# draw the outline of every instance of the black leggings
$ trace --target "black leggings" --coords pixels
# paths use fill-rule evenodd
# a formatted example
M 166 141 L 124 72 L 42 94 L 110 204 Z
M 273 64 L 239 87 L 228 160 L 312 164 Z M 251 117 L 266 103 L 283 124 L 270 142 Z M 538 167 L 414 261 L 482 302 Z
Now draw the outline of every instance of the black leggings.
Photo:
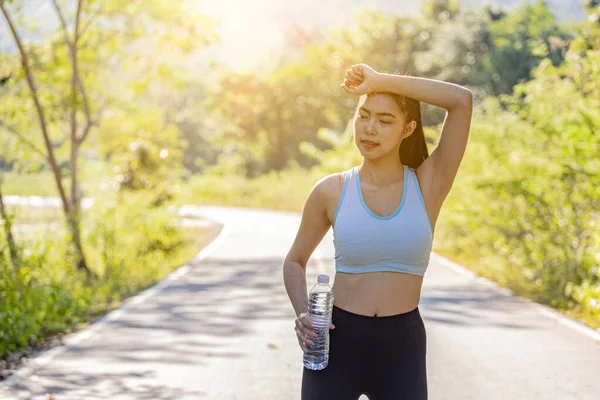
M 325 369 L 318 371 L 303 368 L 301 396 L 302 400 L 357 400 L 363 393 L 371 400 L 427 400 L 426 351 L 426 331 L 418 307 L 409 312 L 391 316 L 378 317 L 355 314 L 334 306 L 332 318 L 335 329 L 330 330 L 330 344 L 329 363 Z

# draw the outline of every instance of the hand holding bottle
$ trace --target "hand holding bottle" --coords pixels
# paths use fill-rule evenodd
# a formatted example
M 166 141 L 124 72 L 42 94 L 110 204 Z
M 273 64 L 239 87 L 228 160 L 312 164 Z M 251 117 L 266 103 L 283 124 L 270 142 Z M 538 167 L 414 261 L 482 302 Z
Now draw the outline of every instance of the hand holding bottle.
M 316 339 L 317 335 L 307 313 L 302 313 L 298 315 L 295 321 L 295 329 L 300 347 L 305 352 L 307 351 L 306 344 L 307 342 L 309 346 L 314 346 L 314 342 L 310 339 Z M 336 329 L 332 322 L 329 329 Z

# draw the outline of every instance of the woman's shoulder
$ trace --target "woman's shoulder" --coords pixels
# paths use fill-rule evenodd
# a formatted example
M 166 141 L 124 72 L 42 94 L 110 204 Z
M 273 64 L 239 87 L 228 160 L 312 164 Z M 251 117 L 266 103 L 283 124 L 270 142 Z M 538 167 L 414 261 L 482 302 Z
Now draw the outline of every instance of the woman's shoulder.
M 315 189 L 319 191 L 324 195 L 329 198 L 337 198 L 341 192 L 343 188 L 344 180 L 350 173 L 354 167 L 353 168 L 346 170 L 329 174 L 321 178 L 315 185 Z

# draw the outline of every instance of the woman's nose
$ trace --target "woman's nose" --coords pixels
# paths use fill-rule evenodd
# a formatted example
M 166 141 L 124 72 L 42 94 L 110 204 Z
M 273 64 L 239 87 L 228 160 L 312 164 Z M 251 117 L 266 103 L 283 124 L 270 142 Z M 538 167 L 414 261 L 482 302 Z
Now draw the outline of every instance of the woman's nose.
M 369 134 L 370 135 L 374 135 L 375 133 L 375 122 L 373 121 L 369 121 L 366 126 L 365 129 L 365 133 Z

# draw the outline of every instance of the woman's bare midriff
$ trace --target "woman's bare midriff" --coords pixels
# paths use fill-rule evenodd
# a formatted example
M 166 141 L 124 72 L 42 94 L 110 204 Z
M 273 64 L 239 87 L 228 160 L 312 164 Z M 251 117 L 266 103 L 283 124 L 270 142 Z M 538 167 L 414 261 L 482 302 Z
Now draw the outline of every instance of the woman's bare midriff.
M 336 272 L 333 288 L 334 298 L 334 305 L 344 310 L 357 314 L 369 316 L 386 316 L 395 315 L 411 311 L 419 305 L 423 277 L 415 275 L 393 272 L 377 272 L 354 274 Z

